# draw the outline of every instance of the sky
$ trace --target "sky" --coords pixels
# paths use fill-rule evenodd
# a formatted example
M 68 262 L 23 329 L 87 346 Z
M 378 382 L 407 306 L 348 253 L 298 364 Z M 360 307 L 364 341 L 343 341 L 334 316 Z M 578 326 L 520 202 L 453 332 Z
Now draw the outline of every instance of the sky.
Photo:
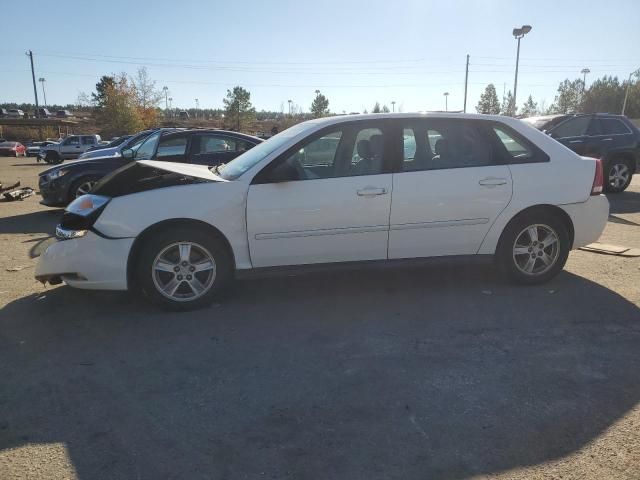
M 324 0 L 216 1 L 174 0 L 93 2 L 84 0 L 2 0 L 4 18 L 16 20 L 3 22 L 3 41 L 0 45 L 0 102 L 33 102 L 33 88 L 26 50 L 33 50 L 36 79 L 43 77 L 48 103 L 75 103 L 80 92 L 90 93 L 101 75 L 122 72 L 133 74 L 144 65 L 159 89 L 167 85 L 173 108 L 193 108 L 197 97 L 200 108 L 220 108 L 227 89 L 239 84 L 250 91 L 252 103 L 259 110 L 288 111 L 287 99 L 308 111 L 317 89 L 327 96 L 333 113 L 370 111 L 376 101 L 405 112 L 446 109 L 444 93 L 448 92 L 448 110 L 463 109 L 466 54 L 470 55 L 467 111 L 473 111 L 487 83 L 494 83 L 501 99 L 504 91 L 513 89 L 517 41 L 512 37 L 512 29 L 528 23 L 533 29 L 521 41 L 517 102 L 520 107 L 530 94 L 540 104 L 551 105 L 561 80 L 581 77 L 581 70 L 588 67 L 587 83 L 608 73 L 623 78 L 640 67 L 640 0 L 580 1 L 517 0 L 449 1 L 407 0 Z M 38 94 L 42 104 L 42 85 L 38 82 Z

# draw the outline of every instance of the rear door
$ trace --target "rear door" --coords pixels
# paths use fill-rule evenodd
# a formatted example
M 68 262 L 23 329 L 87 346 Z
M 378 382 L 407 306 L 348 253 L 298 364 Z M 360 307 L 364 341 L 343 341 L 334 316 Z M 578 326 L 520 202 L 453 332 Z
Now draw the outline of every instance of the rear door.
M 81 148 L 82 152 L 86 151 L 90 148 L 98 144 L 95 136 L 81 136 Z
M 153 160 L 173 162 L 186 163 L 188 162 L 187 152 L 188 148 L 190 135 L 186 134 L 179 134 L 175 135 L 169 135 L 161 137 Z
M 632 148 L 634 143 L 633 133 L 631 131 L 624 122 L 617 118 L 609 117 L 611 118 L 601 117 L 597 119 L 601 131 L 600 140 L 604 153 L 613 152 Z
M 243 140 L 230 136 L 216 133 L 201 133 L 193 136 L 190 158 L 190 162 L 193 163 L 211 166 L 229 162 L 237 156 L 247 150 L 247 143 Z
M 389 246 L 388 258 L 403 258 L 474 254 L 478 251 L 484 237 L 495 219 L 508 204 L 512 193 L 512 182 L 509 168 L 496 160 L 491 132 L 484 128 L 482 122 L 459 119 L 423 119 L 401 122 L 403 160 L 398 172 L 393 174 L 393 194 L 390 219 Z
M 75 158 L 82 153 L 82 148 L 79 136 L 71 136 L 62 141 L 60 148 L 60 156 L 66 159 L 71 158 Z

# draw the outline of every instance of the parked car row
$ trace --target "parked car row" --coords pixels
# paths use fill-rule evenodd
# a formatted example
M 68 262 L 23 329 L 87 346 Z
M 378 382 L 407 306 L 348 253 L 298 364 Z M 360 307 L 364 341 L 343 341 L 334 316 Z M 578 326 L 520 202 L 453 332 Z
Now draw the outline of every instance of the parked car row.
M 42 118 L 49 118 L 53 117 L 60 118 L 66 118 L 73 117 L 73 114 L 68 110 L 58 110 L 54 113 L 50 112 L 47 108 L 39 108 L 37 117 Z M 13 118 L 24 118 L 25 114 L 23 110 L 19 109 L 8 109 L 0 108 L 0 117 Z
M 228 132 L 189 130 L 150 133 L 136 149 L 126 148 L 119 157 L 112 157 L 111 172 L 68 205 L 55 234 L 60 241 L 51 245 L 40 258 L 35 275 L 38 280 L 80 288 L 142 291 L 152 300 L 170 309 L 189 309 L 206 305 L 241 271 L 284 266 L 396 260 L 446 256 L 492 256 L 505 277 L 517 283 L 532 284 L 548 281 L 562 270 L 570 250 L 597 241 L 606 224 L 610 207 L 603 189 L 602 160 L 577 155 L 551 137 L 514 118 L 496 116 L 449 114 L 375 114 L 324 118 L 298 124 L 263 142 Z M 70 194 L 47 196 L 52 183 L 68 182 L 76 165 L 86 165 L 95 161 L 79 161 L 43 172 L 40 185 L 46 202 L 66 202 Z
M 89 192 L 94 185 L 105 175 L 134 161 L 143 160 L 154 160 L 168 162 L 177 162 L 213 166 L 228 162 L 261 142 L 258 138 L 234 132 L 218 130 L 189 130 L 172 128 L 145 131 L 131 137 L 116 147 L 94 150 L 85 154 L 77 161 L 49 169 L 40 173 L 39 182 L 42 204 L 50 206 L 64 206 L 78 197 Z M 42 150 L 41 155 L 53 155 L 60 151 L 60 155 L 64 155 L 67 150 L 73 151 L 72 147 L 61 145 Z
M 19 142 L 4 141 L 0 143 L 0 156 L 15 156 L 16 158 L 20 156 L 26 156 L 26 149 L 24 145 Z

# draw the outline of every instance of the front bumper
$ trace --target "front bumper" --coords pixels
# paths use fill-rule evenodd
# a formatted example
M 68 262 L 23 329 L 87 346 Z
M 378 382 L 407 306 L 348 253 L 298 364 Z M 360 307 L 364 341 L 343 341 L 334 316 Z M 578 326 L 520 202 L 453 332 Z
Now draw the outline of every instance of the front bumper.
M 127 264 L 130 251 L 135 238 L 106 239 L 90 231 L 83 237 L 60 241 L 53 244 L 41 255 L 35 271 L 35 278 L 44 283 L 48 282 L 55 284 L 62 280 L 71 287 L 85 289 L 127 290 Z
M 41 204 L 46 206 L 55 207 L 64 207 L 69 203 L 68 198 L 68 189 L 65 182 L 62 181 L 64 177 L 61 177 L 57 179 L 47 181 L 44 175 L 39 177 L 39 192 L 42 197 Z
M 605 195 L 590 196 L 586 202 L 574 204 L 559 205 L 570 217 L 572 221 L 574 229 L 574 240 L 572 248 L 575 249 L 585 246 L 598 240 L 606 226 L 609 215 L 609 202 Z

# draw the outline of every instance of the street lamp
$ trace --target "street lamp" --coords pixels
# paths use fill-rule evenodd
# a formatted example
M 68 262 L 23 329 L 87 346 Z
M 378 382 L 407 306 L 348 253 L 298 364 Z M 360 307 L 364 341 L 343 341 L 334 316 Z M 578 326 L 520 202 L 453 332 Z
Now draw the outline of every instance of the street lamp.
M 395 100 L 391 102 L 392 106 L 392 111 L 394 114 L 395 110 L 395 106 L 396 102 Z
M 621 114 L 624 115 L 625 113 L 626 106 L 630 88 L 632 76 L 636 76 L 636 77 L 640 78 L 640 67 L 639 69 L 629 74 L 629 76 L 625 93 Z
M 165 97 L 165 110 L 169 109 L 168 108 L 168 87 L 166 86 L 165 85 L 162 89 L 164 93 Z
M 584 93 L 586 85 L 586 75 L 591 72 L 589 68 L 584 68 L 580 71 L 583 75 L 583 82 L 582 93 L 584 96 Z
M 199 99 L 197 98 L 195 98 L 196 110 L 195 114 L 195 118 L 197 118 L 198 114 L 199 106 Z
M 443 94 L 445 98 L 445 111 L 448 112 L 448 100 L 449 92 L 444 92 Z
M 531 31 L 532 27 L 529 25 L 524 25 L 519 28 L 514 28 L 512 34 L 517 40 L 517 52 L 515 74 L 514 86 L 513 101 L 513 106 L 514 114 L 516 109 L 517 101 L 516 97 L 517 95 L 517 91 L 518 69 L 519 61 L 520 41 L 525 35 Z
M 291 112 L 292 100 L 290 99 L 288 100 L 289 116 L 291 116 Z
M 46 79 L 42 77 L 41 76 L 38 80 L 41 84 L 43 92 L 44 101 L 44 105 L 46 108 L 47 104 L 45 88 L 45 83 Z

